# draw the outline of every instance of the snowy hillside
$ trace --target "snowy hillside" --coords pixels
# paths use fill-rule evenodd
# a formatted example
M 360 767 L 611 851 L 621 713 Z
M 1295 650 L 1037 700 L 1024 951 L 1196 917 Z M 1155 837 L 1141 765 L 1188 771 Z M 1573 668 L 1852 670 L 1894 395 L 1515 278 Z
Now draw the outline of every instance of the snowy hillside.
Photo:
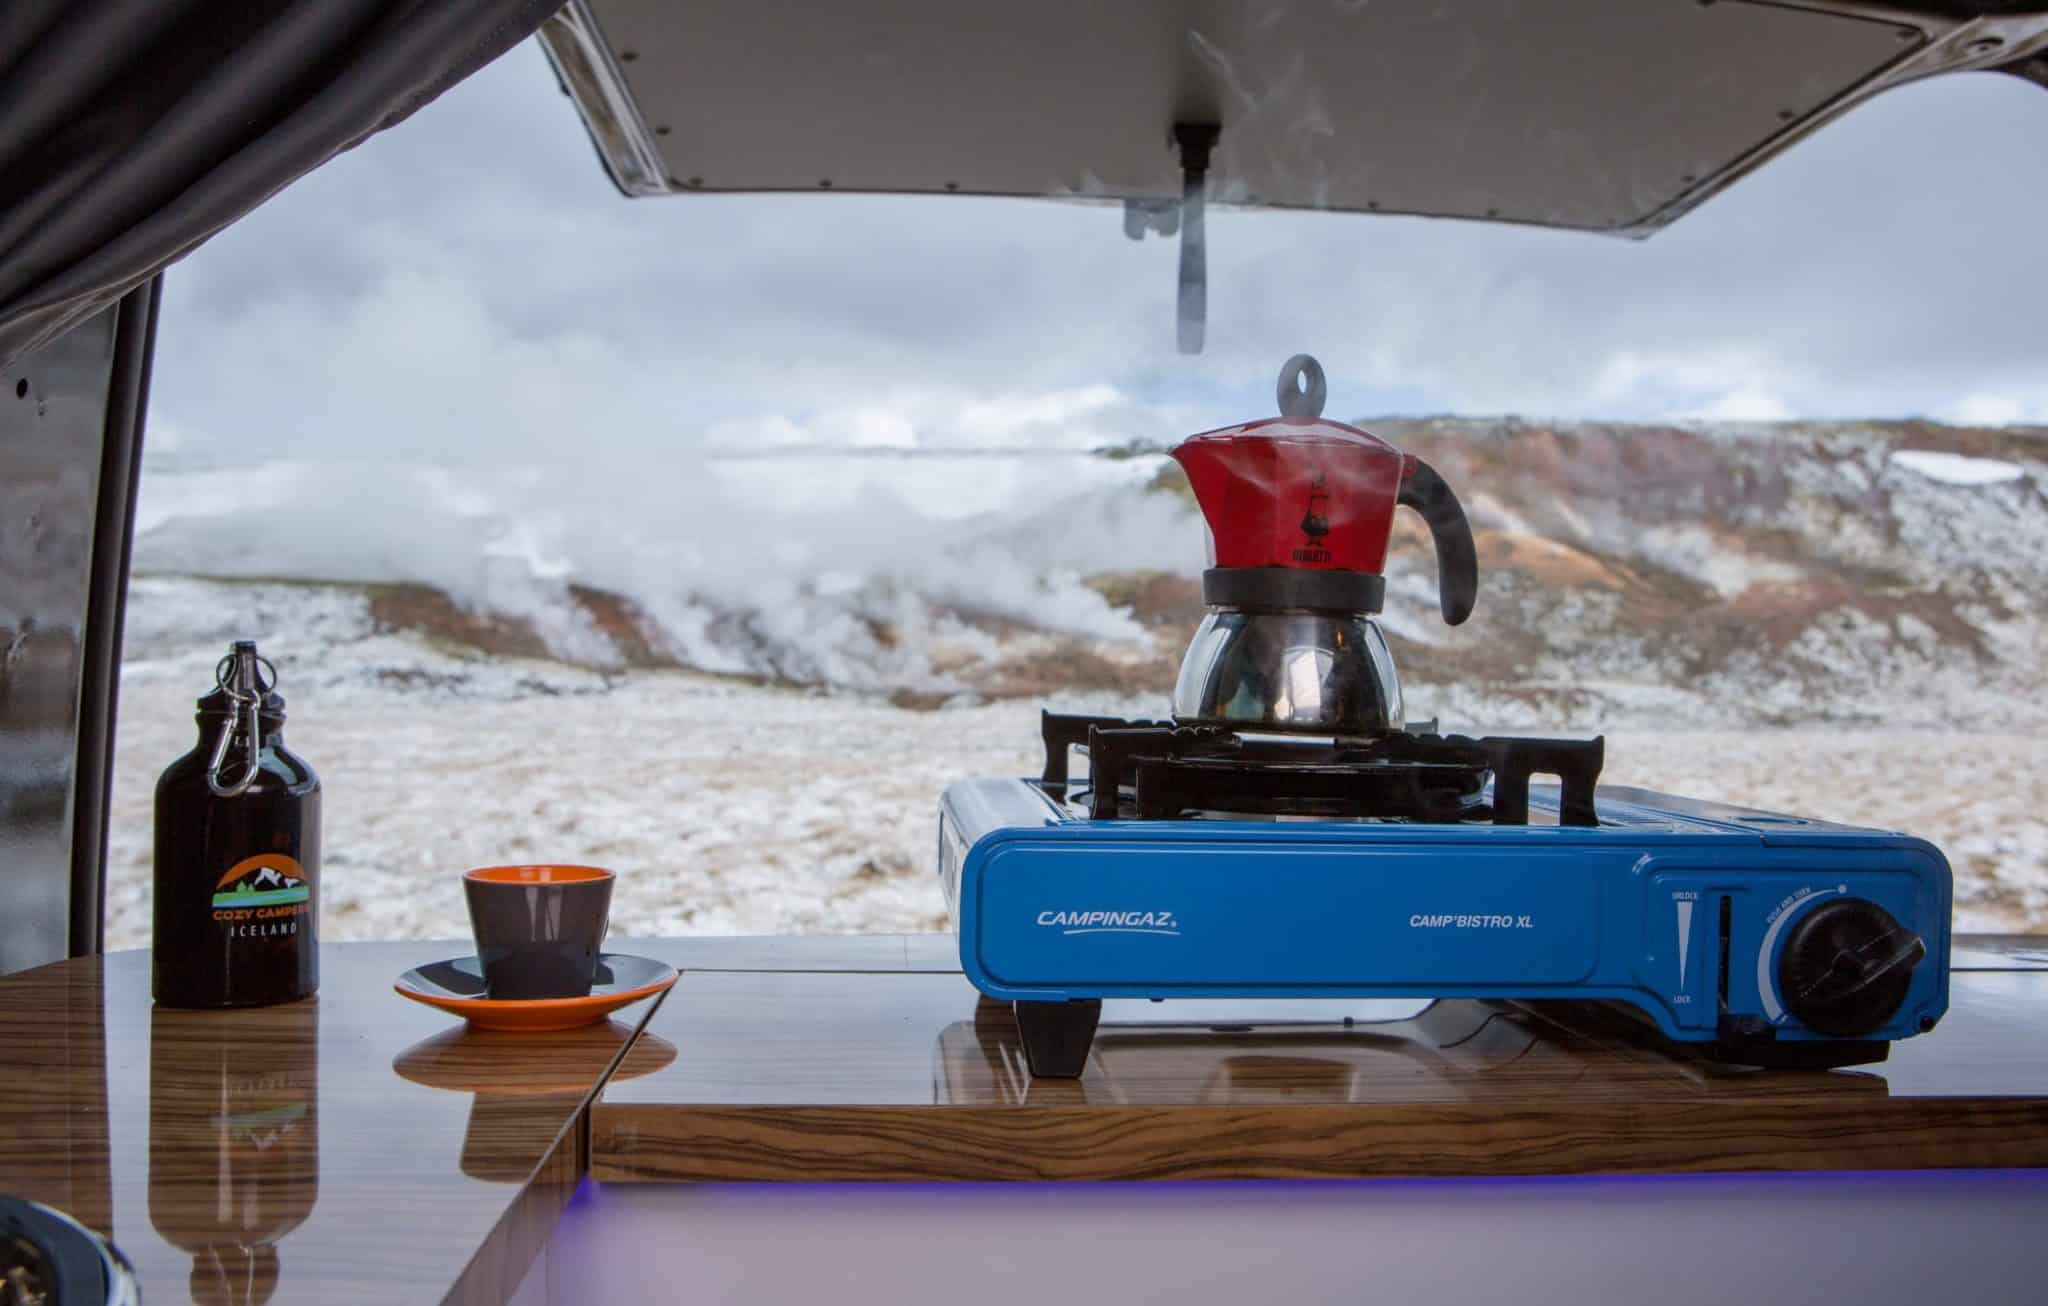
M 1633 694 L 1648 686 L 1679 687 L 1710 719 L 1730 724 L 1809 721 L 1998 727 L 2047 719 L 2048 651 L 2048 431 L 1973 431 L 1916 423 L 1802 424 L 1673 428 L 1450 422 L 1384 424 L 1388 437 L 1430 459 L 1467 494 L 1479 536 L 1486 620 L 1449 633 L 1426 620 L 1403 623 L 1400 633 L 1431 648 L 1403 662 L 1438 680 L 1515 687 L 1538 702 L 1596 708 L 1603 694 Z M 1405 592 L 1427 591 L 1420 532 L 1412 529 Z
M 290 463 L 231 468 L 153 467 L 143 486 L 139 574 L 322 580 L 367 597 L 373 624 L 491 653 L 548 658 L 600 670 L 675 667 L 896 694 L 903 702 L 1042 694 L 1058 688 L 1164 692 L 1198 610 L 1204 535 L 1175 466 L 1155 452 L 1119 458 L 1014 452 L 924 456 L 897 452 L 716 458 L 686 475 L 625 481 L 598 471 Z M 2048 431 L 1954 429 L 1917 423 L 1621 426 L 1451 419 L 1372 421 L 1369 426 L 1433 462 L 1464 498 L 1479 540 L 1483 587 L 1473 621 L 1453 632 L 1436 621 L 1433 564 L 1419 519 L 1399 513 L 1385 620 L 1411 684 L 1484 692 L 1525 703 L 1533 719 L 1655 711 L 1694 725 L 1809 721 L 1989 725 L 2039 719 L 2048 600 Z

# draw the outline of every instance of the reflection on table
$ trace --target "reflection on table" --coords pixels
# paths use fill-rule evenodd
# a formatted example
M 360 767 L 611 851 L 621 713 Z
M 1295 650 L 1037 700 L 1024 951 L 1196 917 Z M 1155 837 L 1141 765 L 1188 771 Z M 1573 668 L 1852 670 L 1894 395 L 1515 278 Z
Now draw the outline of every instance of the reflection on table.
M 310 999 L 254 1014 L 153 1009 L 151 1016 L 148 1180 L 150 1222 L 166 1241 L 191 1255 L 190 1294 L 195 1302 L 253 1306 L 270 1300 L 280 1278 L 281 1243 L 311 1215 L 319 1191 L 319 1117 L 318 1002 Z
M 545 1033 L 511 1033 L 458 1025 L 412 1045 L 394 1059 L 393 1068 L 403 1079 L 432 1088 L 473 1094 L 461 1158 L 463 1173 L 489 1182 L 522 1183 L 532 1174 L 532 1160 L 505 1146 L 505 1139 L 528 1136 L 536 1125 L 572 1118 L 589 1089 L 616 1060 L 612 1082 L 652 1073 L 669 1065 L 677 1056 L 675 1045 L 650 1034 L 633 1041 L 633 1026 L 614 1020 L 570 1030 Z
M 934 1101 L 939 1104 L 1134 1105 L 1165 1103 L 1244 1106 L 1489 1101 L 1536 1091 L 1566 1093 L 1583 1100 L 1704 1098 L 1735 1090 L 1748 1097 L 1815 1093 L 1883 1097 L 1890 1091 L 1882 1076 L 1852 1072 L 1751 1071 L 1689 1056 L 1616 1015 L 1581 1004 L 1516 1005 L 1465 1000 L 1434 1001 L 1414 1015 L 1389 1020 L 1300 1019 L 1301 1004 L 1273 1004 L 1286 1018 L 1260 1017 L 1251 1003 L 1227 1025 L 1174 1017 L 1174 1003 L 1159 1006 L 1157 1018 L 1101 1025 L 1085 1072 L 1076 1079 L 1033 1078 L 1009 1005 L 982 999 L 972 1018 L 943 1028 L 934 1053 Z

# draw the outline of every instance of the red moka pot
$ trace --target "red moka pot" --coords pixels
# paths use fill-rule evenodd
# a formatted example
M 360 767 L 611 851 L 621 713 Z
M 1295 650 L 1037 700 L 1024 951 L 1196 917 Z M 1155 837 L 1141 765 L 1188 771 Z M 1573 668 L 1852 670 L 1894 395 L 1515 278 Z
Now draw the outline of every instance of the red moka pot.
M 1396 506 L 1419 510 L 1431 531 L 1437 556 L 1441 613 L 1454 626 L 1469 617 L 1477 590 L 1476 552 L 1465 514 L 1455 495 L 1430 466 L 1364 430 L 1321 418 L 1327 386 L 1319 363 L 1300 354 L 1283 366 L 1277 391 L 1283 415 L 1192 436 L 1170 452 L 1184 468 L 1209 528 L 1213 555 L 1202 580 L 1207 614 L 1184 659 L 1173 700 L 1176 721 L 1248 730 L 1358 737 L 1403 728 L 1399 681 L 1383 634 L 1371 615 L 1383 607 L 1385 561 Z

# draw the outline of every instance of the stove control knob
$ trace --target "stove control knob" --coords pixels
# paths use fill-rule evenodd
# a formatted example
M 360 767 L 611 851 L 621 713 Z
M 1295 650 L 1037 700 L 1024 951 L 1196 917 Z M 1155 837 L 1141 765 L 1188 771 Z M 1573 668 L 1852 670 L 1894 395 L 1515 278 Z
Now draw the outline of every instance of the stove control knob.
M 1887 1023 L 1905 1002 L 1915 966 L 1927 955 L 1924 941 L 1875 903 L 1854 897 L 1835 900 L 1815 908 L 1792 929 L 1779 960 L 1778 985 L 1787 1010 L 1815 1032 L 1838 1038 L 1861 1038 Z

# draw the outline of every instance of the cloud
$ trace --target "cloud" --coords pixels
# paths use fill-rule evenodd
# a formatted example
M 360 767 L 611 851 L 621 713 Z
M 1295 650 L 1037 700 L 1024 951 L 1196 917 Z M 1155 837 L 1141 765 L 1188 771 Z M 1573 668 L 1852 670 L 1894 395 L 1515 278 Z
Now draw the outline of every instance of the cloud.
M 1779 396 L 1754 389 L 1733 389 L 1703 407 L 1686 412 L 1681 416 L 1717 421 L 1744 422 L 1766 422 L 1786 420 L 1794 415 L 1790 406 Z
M 2048 387 L 2036 382 L 2031 385 L 2021 382 L 2000 393 L 1977 392 L 1964 395 L 1940 414 L 1945 420 L 1966 425 L 2048 424 Z

